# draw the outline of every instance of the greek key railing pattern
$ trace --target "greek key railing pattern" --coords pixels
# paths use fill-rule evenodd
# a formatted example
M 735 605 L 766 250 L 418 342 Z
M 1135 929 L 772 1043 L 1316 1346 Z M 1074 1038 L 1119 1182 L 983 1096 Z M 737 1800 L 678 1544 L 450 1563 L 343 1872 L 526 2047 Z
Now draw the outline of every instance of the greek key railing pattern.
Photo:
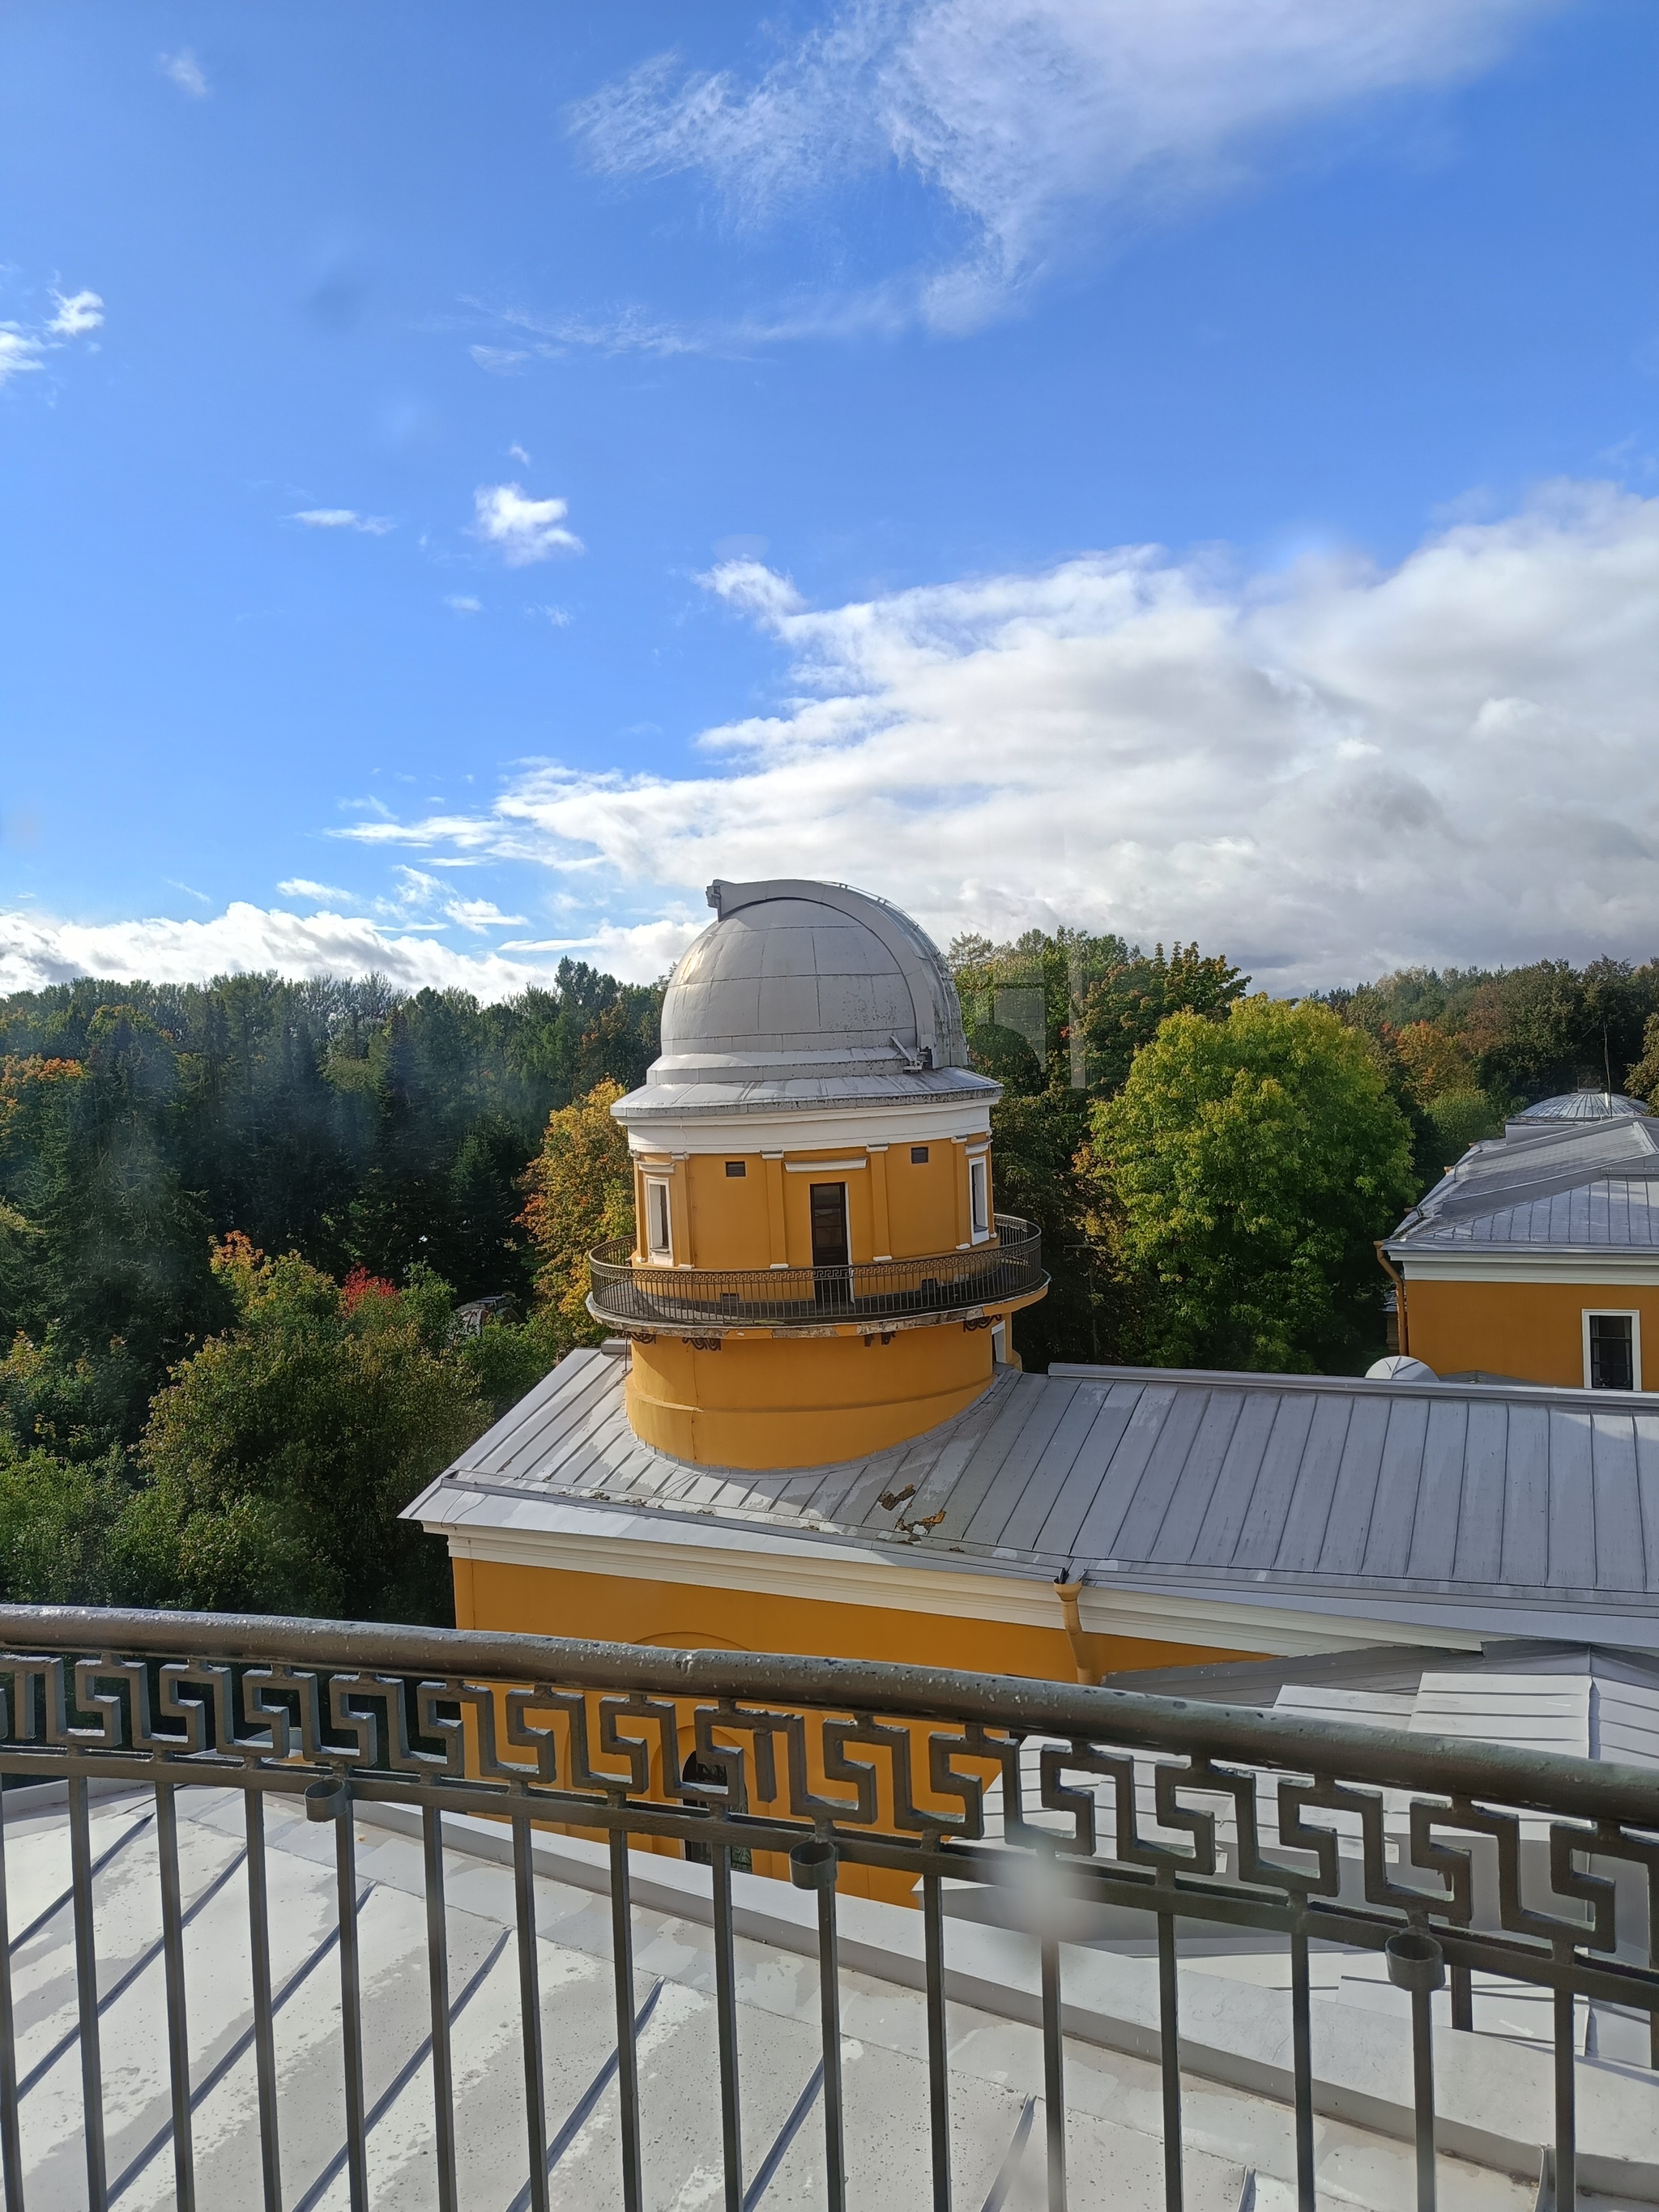
M 720 1269 L 655 1266 L 636 1261 L 629 1239 L 614 1240 L 590 1254 L 590 1309 L 598 1318 L 626 1329 L 672 1333 L 709 1332 L 749 1325 L 811 1328 L 836 1322 L 902 1323 L 921 1317 L 972 1314 L 997 1303 L 1033 1296 L 1045 1286 L 1040 1230 L 1014 1216 L 997 1215 L 991 1240 L 962 1251 L 841 1267 Z
M 88 1781 L 120 1778 L 155 1790 L 167 1942 L 176 1948 L 179 1905 L 173 1793 L 204 1784 L 246 1791 L 254 1960 L 264 1955 L 263 1797 L 301 1791 L 312 1817 L 334 1822 L 339 1888 L 342 2051 L 349 2112 L 362 2118 L 352 1803 L 391 1799 L 419 1808 L 426 1825 L 436 2096 L 450 2096 L 442 1961 L 441 1814 L 483 1812 L 510 1822 L 516 1859 L 527 2080 L 541 2065 L 529 1838 L 538 1822 L 610 1838 L 624 2205 L 641 2204 L 629 1893 L 629 1843 L 676 1837 L 710 1868 L 729 2208 L 746 2205 L 732 1974 L 732 1863 L 773 1864 L 817 1896 L 828 2203 L 845 2201 L 835 1881 L 842 1863 L 896 1869 L 914 1880 L 926 1930 L 935 2206 L 950 2204 L 949 2065 L 945 2038 L 945 1882 L 1007 1883 L 1012 1853 L 1044 1859 L 1066 1907 L 1144 1913 L 1160 1959 L 1167 2202 L 1182 2203 L 1176 1920 L 1275 1932 L 1290 1951 L 1300 2202 L 1314 2204 L 1309 1944 L 1320 1941 L 1381 1951 L 1414 2014 L 1419 2206 L 1434 2202 L 1433 1992 L 1449 1981 L 1452 2027 L 1471 2027 L 1471 1975 L 1490 1972 L 1548 1990 L 1554 1996 L 1556 2202 L 1574 2203 L 1574 1999 L 1588 1997 L 1647 2018 L 1650 2063 L 1659 2067 L 1659 1777 L 1643 1770 L 1095 1689 L 872 1665 L 249 1619 L 0 1609 L 0 1766 L 10 1784 L 65 1778 L 75 1859 L 89 2203 L 104 2203 L 95 1954 L 86 1836 Z M 1066 2203 L 1061 1933 L 1034 1923 L 1042 1954 L 1048 2203 Z M 0 1856 L 0 2150 L 9 2208 L 25 2203 Z M 169 1978 L 180 2203 L 185 2196 L 190 2099 L 182 1971 Z M 528 2204 L 548 2203 L 546 2115 L 526 2096 Z M 455 2203 L 453 2129 L 443 2109 L 434 2117 L 441 2206 Z M 256 1972 L 250 2002 L 263 2067 L 269 2062 L 270 1996 Z M 276 2101 L 262 2070 L 262 2122 L 272 2133 L 265 2203 L 276 2212 Z M 349 2177 L 353 2207 L 368 2202 L 361 2155 Z

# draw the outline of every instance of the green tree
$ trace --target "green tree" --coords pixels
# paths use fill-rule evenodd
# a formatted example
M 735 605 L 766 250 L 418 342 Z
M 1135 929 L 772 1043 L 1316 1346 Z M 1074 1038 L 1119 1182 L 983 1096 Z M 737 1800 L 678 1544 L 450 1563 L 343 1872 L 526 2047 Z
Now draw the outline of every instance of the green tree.
M 487 1424 L 471 1370 L 453 1356 L 447 1287 L 426 1274 L 402 1291 L 360 1271 L 342 1286 L 294 1255 L 268 1261 L 240 1237 L 220 1247 L 214 1263 L 236 1308 L 236 1324 L 181 1362 L 154 1405 L 140 1455 L 150 1486 L 137 1498 L 121 1531 L 120 1571 L 155 1601 L 214 1608 L 301 1612 L 366 1619 L 444 1620 L 450 1608 L 442 1548 L 396 1517 L 414 1495 Z
M 0 1597 L 12 1603 L 104 1604 L 125 1595 L 115 1578 L 118 1533 L 132 1499 L 118 1449 L 92 1463 L 68 1460 L 39 1447 L 20 1451 L 6 1432 L 0 1430 Z
M 536 1288 L 539 1302 L 568 1328 L 571 1343 L 598 1343 L 604 1332 L 587 1312 L 586 1302 L 591 1285 L 588 1254 L 601 1243 L 635 1235 L 633 1172 L 625 1136 L 609 1109 L 623 1091 L 616 1081 L 604 1081 L 574 1104 L 557 1109 L 550 1116 L 541 1151 L 526 1175 L 530 1195 L 522 1216 L 536 1254 Z
M 1255 996 L 1234 1004 L 1224 1023 L 1177 1012 L 1136 1055 L 1121 1092 L 1096 1108 L 1086 1166 L 1096 1194 L 1097 1227 L 1135 1307 L 1142 1355 L 1158 1364 L 1283 1370 L 1339 1370 L 1369 1351 L 1379 1333 L 1379 1288 L 1371 1241 L 1389 1228 L 1414 1195 L 1409 1131 L 1368 1040 L 1325 1007 Z

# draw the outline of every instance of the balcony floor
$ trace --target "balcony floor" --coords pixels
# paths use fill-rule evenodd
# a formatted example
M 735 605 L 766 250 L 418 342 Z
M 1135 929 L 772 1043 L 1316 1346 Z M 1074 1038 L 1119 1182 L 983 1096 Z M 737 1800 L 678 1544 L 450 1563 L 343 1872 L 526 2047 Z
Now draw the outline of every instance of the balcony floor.
M 260 2202 L 252 2053 L 236 2049 L 250 2021 L 241 1793 L 202 1788 L 179 1794 L 192 2067 L 198 2204 L 240 2211 Z M 93 1799 L 94 1855 L 112 1855 L 95 1881 L 111 2201 L 138 2212 L 173 2201 L 153 1800 L 147 1793 Z M 271 1942 L 281 2083 L 284 2201 L 291 2212 L 346 2207 L 331 1827 L 306 1823 L 295 1800 L 271 1798 L 266 1808 Z M 421 1844 L 368 1808 L 356 1826 L 372 2203 L 390 2211 L 434 2203 Z M 483 1823 L 453 1824 L 466 1847 L 446 1853 L 461 2197 L 469 2212 L 505 2212 L 523 2197 L 525 2150 L 512 1874 L 493 1858 L 502 1832 Z M 21 1933 L 63 1899 L 13 1959 L 29 2208 L 42 2212 L 85 2204 L 65 1810 L 9 1795 L 6 1844 L 12 1929 Z M 706 1927 L 660 1905 L 635 1904 L 635 1930 L 647 2203 L 662 2212 L 696 2212 L 720 2201 L 712 1944 Z M 592 1887 L 538 1876 L 537 1883 L 549 2136 L 565 2142 L 551 2185 L 556 2206 L 619 2205 L 608 1905 Z M 929 2201 L 925 2020 L 920 1993 L 864 1971 L 842 1972 L 850 2203 L 906 2212 Z M 986 2203 L 1018 2142 L 1006 2212 L 1035 2212 L 1043 2201 L 1041 2042 L 1034 2027 L 956 2003 L 950 2008 L 957 2203 L 973 2212 Z M 1066 2045 L 1071 2202 L 1079 2212 L 1152 2212 L 1164 2202 L 1157 2067 L 1074 2039 Z M 738 1948 L 748 2176 L 785 2135 L 818 2057 L 817 1972 L 811 1960 L 780 1945 L 739 1938 Z M 1186 2201 L 1192 2212 L 1237 2212 L 1249 2172 L 1261 2212 L 1286 2212 L 1295 2201 L 1291 2115 L 1283 2106 L 1208 2081 L 1188 2082 Z M 1344 2202 L 1402 2212 L 1415 2200 L 1409 2146 L 1322 2120 L 1320 2185 Z M 765 2211 L 823 2203 L 821 2112 L 809 2106 L 764 2194 Z M 1443 2160 L 1441 2202 L 1462 2212 L 1528 2212 L 1533 2185 Z M 682 1861 L 635 1856 L 641 1890 L 707 1881 Z M 739 1903 L 793 1899 L 786 1887 L 736 1876 Z M 584 1846 L 549 1837 L 550 1863 L 575 1866 Z

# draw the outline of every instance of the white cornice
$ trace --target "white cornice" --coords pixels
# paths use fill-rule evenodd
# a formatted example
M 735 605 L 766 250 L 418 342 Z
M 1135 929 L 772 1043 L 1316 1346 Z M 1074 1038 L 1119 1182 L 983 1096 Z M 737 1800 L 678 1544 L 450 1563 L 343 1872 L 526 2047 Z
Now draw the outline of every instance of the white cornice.
M 752 1549 L 722 1543 L 665 1542 L 614 1525 L 635 1517 L 581 1512 L 592 1527 L 486 1527 L 422 1517 L 428 1532 L 447 1537 L 453 1558 L 685 1586 L 693 1592 L 708 1589 L 1063 1631 L 1065 1624 L 1052 1583 L 1039 1579 L 934 1571 L 852 1547 L 806 1547 L 775 1538 Z M 1081 1624 L 1090 1633 L 1287 1657 L 1384 1644 L 1479 1650 L 1480 1635 L 1460 1627 L 1304 1611 L 1228 1598 L 1199 1598 L 1089 1585 L 1080 1595 Z
M 900 1104 L 790 1110 L 775 1113 L 751 1110 L 729 1115 L 702 1114 L 683 1120 L 656 1119 L 628 1127 L 629 1150 L 635 1157 L 685 1153 L 732 1157 L 785 1152 L 793 1156 L 811 1152 L 872 1149 L 910 1143 L 947 1142 L 989 1137 L 989 1105 L 984 1097 L 969 1096 L 907 1101 Z
M 1611 1283 L 1659 1285 L 1659 1250 L 1582 1247 L 1491 1246 L 1431 1249 L 1409 1243 L 1385 1246 L 1408 1282 L 1443 1280 L 1469 1283 L 1519 1283 L 1597 1285 Z

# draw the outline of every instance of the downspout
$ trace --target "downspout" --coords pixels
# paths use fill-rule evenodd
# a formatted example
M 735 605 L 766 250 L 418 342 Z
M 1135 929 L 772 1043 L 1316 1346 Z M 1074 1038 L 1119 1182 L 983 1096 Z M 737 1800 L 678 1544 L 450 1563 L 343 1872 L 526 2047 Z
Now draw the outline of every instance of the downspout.
M 1375 1240 L 1374 1248 L 1378 1262 L 1395 1286 L 1396 1304 L 1397 1338 L 1398 1352 L 1403 1356 L 1409 1352 L 1406 1285 L 1403 1276 L 1391 1263 L 1386 1255 L 1382 1240 Z
M 1079 1599 L 1084 1585 L 1084 1579 L 1070 1580 L 1057 1578 L 1054 1586 L 1060 1602 L 1066 1636 L 1073 1656 L 1077 1681 L 1083 1686 L 1096 1686 L 1098 1678 L 1089 1652 L 1080 1619 Z

